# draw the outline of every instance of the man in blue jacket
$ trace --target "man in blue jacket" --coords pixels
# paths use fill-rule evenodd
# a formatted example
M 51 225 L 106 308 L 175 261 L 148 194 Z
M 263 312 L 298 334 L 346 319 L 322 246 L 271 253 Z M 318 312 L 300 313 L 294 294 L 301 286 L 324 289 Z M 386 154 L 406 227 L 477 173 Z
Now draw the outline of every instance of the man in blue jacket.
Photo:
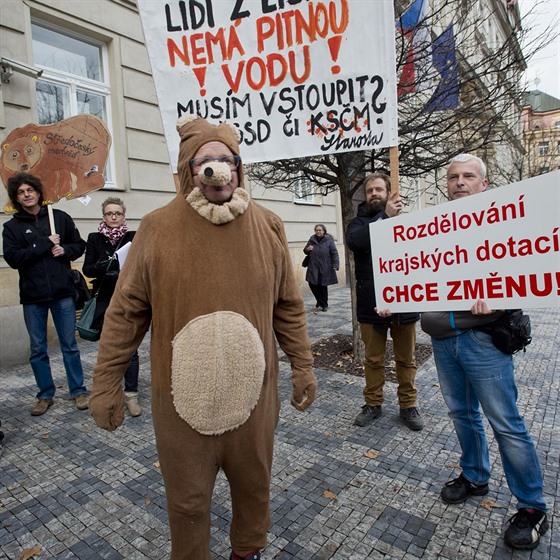
M 29 174 L 19 173 L 8 179 L 8 195 L 17 212 L 3 227 L 3 247 L 4 257 L 9 266 L 18 270 L 20 298 L 23 307 L 24 319 L 30 338 L 30 362 L 39 390 L 36 403 L 30 412 L 34 417 L 44 414 L 52 404 L 56 389 L 53 380 L 47 348 L 47 317 L 50 310 L 60 343 L 70 394 L 75 399 L 76 407 L 80 410 L 88 409 L 88 399 L 80 356 L 75 334 L 76 311 L 74 298 L 75 292 L 70 263 L 85 252 L 85 244 L 69 215 L 59 210 L 53 210 L 56 234 L 51 234 L 47 208 L 43 205 L 42 184 L 38 178 Z
M 357 216 L 349 224 L 346 234 L 346 244 L 354 252 L 356 282 L 357 316 L 365 349 L 364 369 L 366 384 L 364 391 L 365 404 L 353 423 L 358 426 L 366 426 L 382 414 L 383 390 L 385 378 L 385 356 L 388 330 L 390 330 L 394 348 L 398 386 L 397 393 L 402 421 L 412 430 L 418 431 L 423 429 L 424 424 L 417 407 L 417 390 L 415 385 L 416 365 L 414 354 L 416 339 L 416 323 L 419 319 L 419 313 L 407 313 L 395 314 L 389 317 L 381 316 L 377 313 L 375 297 L 369 227 L 372 222 L 393 217 L 399 213 L 403 204 L 397 193 L 390 195 L 390 178 L 382 173 L 373 173 L 366 178 L 364 184 L 366 201 L 359 205 Z

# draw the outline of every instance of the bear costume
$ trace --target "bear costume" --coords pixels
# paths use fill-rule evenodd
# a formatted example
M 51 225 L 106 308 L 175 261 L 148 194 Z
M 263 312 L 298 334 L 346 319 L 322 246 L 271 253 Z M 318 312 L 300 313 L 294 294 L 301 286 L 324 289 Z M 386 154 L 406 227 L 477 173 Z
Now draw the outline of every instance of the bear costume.
M 180 192 L 169 204 L 143 217 L 106 314 L 93 381 L 89 410 L 100 428 L 115 430 L 124 420 L 123 376 L 131 355 L 151 325 L 152 412 L 159 459 L 165 484 L 172 543 L 171 560 L 210 560 L 211 499 L 217 473 L 222 469 L 230 484 L 232 503 L 230 538 L 233 551 L 242 558 L 264 547 L 269 523 L 269 499 L 274 433 L 279 417 L 278 374 L 279 370 L 276 340 L 291 362 L 293 389 L 291 403 L 299 410 L 304 410 L 314 401 L 316 388 L 304 304 L 296 281 L 282 221 L 276 215 L 251 200 L 243 187 L 243 166 L 236 168 L 239 183 L 230 200 L 221 204 L 210 203 L 193 181 L 190 161 L 204 144 L 217 141 L 225 145 L 235 155 L 239 155 L 239 134 L 228 122 L 215 126 L 200 118 L 192 116 L 180 119 L 177 126 L 181 139 L 178 164 Z M 231 171 L 212 161 L 198 175 L 205 184 L 217 184 L 220 175 Z

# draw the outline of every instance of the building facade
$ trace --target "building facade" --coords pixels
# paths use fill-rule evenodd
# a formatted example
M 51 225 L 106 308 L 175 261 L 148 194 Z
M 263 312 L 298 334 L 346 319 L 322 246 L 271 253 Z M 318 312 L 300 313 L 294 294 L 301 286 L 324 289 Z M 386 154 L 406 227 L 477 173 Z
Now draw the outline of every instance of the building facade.
M 522 117 L 524 146 L 525 152 L 523 171 L 525 177 L 530 177 L 560 169 L 560 100 L 556 98 L 538 90 L 533 90 L 526 94 Z
M 136 3 L 130 0 L 108 0 L 69 2 L 58 0 L 2 0 L 0 11 L 0 142 L 14 129 L 30 123 L 49 124 L 83 113 L 95 114 L 106 123 L 111 133 L 112 143 L 106 174 L 106 186 L 82 200 L 61 201 L 55 206 L 70 214 L 75 220 L 83 238 L 97 229 L 101 214 L 101 202 L 109 195 L 120 196 L 127 205 L 127 222 L 135 230 L 145 214 L 169 202 L 175 195 L 175 185 L 170 170 L 168 155 L 147 51 Z M 303 246 L 311 234 L 315 223 L 324 223 L 336 240 L 340 253 L 344 251 L 338 194 L 332 194 L 325 197 L 262 188 L 249 184 L 248 189 L 252 198 L 278 214 L 284 221 L 296 271 L 303 290 L 307 289 L 301 264 Z M 18 293 L 18 274 L 0 259 L 0 352 L 4 365 L 26 362 L 28 355 L 27 339 Z M 0 191 L 0 204 L 2 209 L 8 200 L 3 187 Z M 3 225 L 11 216 L 3 212 L 0 216 Z M 340 281 L 344 282 L 344 270 L 340 270 Z

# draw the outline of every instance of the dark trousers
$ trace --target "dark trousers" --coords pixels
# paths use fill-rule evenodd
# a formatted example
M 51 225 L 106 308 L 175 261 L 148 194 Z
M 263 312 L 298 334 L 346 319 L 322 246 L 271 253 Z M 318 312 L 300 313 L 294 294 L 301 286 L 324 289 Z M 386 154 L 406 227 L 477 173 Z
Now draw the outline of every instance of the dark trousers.
M 316 300 L 319 307 L 326 308 L 328 307 L 328 287 L 326 286 L 313 284 L 309 283 L 309 286 Z
M 130 361 L 129 365 L 125 373 L 125 392 L 138 392 L 139 364 L 139 357 L 137 349 L 132 355 Z

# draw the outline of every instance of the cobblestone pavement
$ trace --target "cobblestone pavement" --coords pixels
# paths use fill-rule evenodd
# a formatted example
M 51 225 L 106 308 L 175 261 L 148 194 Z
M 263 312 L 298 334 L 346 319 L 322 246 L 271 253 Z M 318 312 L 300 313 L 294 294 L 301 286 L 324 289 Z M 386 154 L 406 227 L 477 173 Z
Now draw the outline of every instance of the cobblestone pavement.
M 486 510 L 480 497 L 452 507 L 438 499 L 442 484 L 458 475 L 459 448 L 439 390 L 432 357 L 418 371 L 419 402 L 427 425 L 423 432 L 412 432 L 399 422 L 395 384 L 386 385 L 384 414 L 367 428 L 354 427 L 352 422 L 362 403 L 362 379 L 317 369 L 320 391 L 313 408 L 300 414 L 289 405 L 290 386 L 288 365 L 281 363 L 282 414 L 277 431 L 271 501 L 272 522 L 263 559 L 333 560 L 394 559 L 560 559 L 559 466 L 560 444 L 559 383 L 560 310 L 531 311 L 534 339 L 527 352 L 516 358 L 520 408 L 535 441 L 545 474 L 545 485 L 551 528 L 533 552 L 514 552 L 503 543 L 502 535 L 506 522 L 516 509 L 504 478 L 496 443 L 490 434 L 493 479 L 488 497 L 496 506 Z M 0 369 L 1 400 L 0 416 L 6 439 L 0 462 L 0 558 L 19 559 L 23 550 L 37 548 L 34 558 L 81 559 L 165 559 L 170 551 L 165 499 L 149 409 L 149 340 L 140 347 L 142 417 L 126 419 L 123 427 L 111 434 L 96 428 L 87 412 L 77 411 L 68 397 L 60 353 L 51 354 L 58 390 L 54 406 L 42 417 L 30 417 L 36 389 L 29 366 Z M 312 341 L 338 333 L 351 333 L 350 297 L 348 288 L 331 289 L 329 312 L 316 313 L 310 298 L 306 298 Z M 226 479 L 219 475 L 214 497 L 211 546 L 214 560 L 229 558 L 230 501 Z M 80 345 L 89 388 L 98 345 L 81 341 Z

